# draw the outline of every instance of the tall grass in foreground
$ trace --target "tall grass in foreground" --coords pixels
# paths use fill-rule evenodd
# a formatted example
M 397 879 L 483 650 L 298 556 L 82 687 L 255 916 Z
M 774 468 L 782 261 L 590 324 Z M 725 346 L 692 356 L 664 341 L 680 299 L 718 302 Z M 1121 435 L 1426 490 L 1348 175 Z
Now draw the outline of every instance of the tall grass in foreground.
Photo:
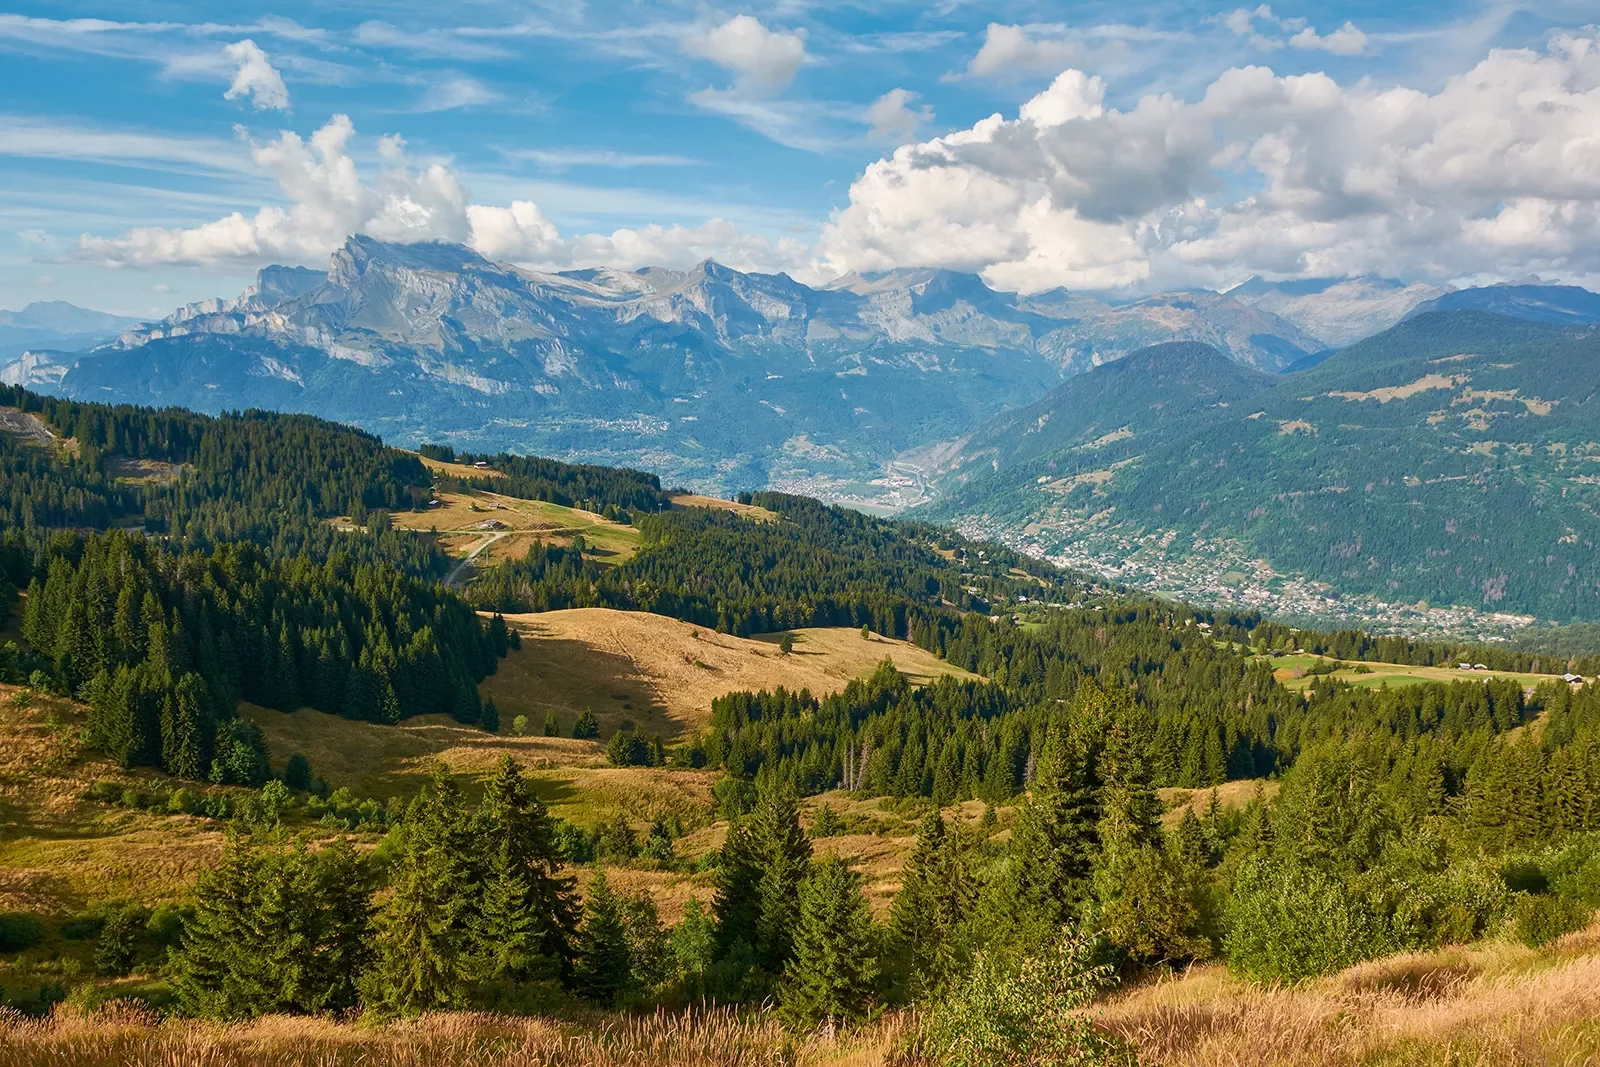
M 902 1037 L 899 1020 L 887 1020 L 867 1031 L 847 1036 L 792 1039 L 777 1022 L 721 1011 L 616 1018 L 589 1029 L 541 1020 L 468 1013 L 438 1014 L 376 1028 L 301 1017 L 272 1017 L 234 1025 L 159 1020 L 146 1011 L 112 1006 L 90 1015 L 64 1008 L 45 1021 L 0 1015 L 0 1064 L 4 1067 L 266 1067 L 634 1067 L 764 1067 L 768 1065 L 870 1067 L 883 1064 Z
M 1592 927 L 1539 951 L 1502 941 L 1387 957 L 1299 987 L 1271 989 L 1241 983 L 1216 966 L 1128 991 L 1101 1010 L 1100 1023 L 1138 1044 L 1141 1063 L 1154 1067 L 1193 1067 L 1244 1064 L 1260 1067 L 1573 1067 L 1600 1063 L 1600 927 Z
M 1549 1067 L 1600 1064 L 1600 925 L 1537 951 L 1502 942 L 1391 957 L 1293 988 L 1269 989 L 1242 983 L 1215 965 L 1127 990 L 1091 1010 L 1099 1026 L 1138 1043 L 1140 1062 L 1148 1067 Z M 64 1006 L 48 1020 L 0 1015 L 0 1067 L 497 1067 L 937 1067 L 910 1054 L 914 1017 L 900 1013 L 840 1036 L 791 1037 L 773 1020 L 721 1010 L 682 1015 L 610 1016 L 592 1026 L 481 1014 L 442 1014 L 380 1027 L 285 1016 L 232 1025 L 159 1020 L 147 1011 L 113 1005 L 89 1015 Z

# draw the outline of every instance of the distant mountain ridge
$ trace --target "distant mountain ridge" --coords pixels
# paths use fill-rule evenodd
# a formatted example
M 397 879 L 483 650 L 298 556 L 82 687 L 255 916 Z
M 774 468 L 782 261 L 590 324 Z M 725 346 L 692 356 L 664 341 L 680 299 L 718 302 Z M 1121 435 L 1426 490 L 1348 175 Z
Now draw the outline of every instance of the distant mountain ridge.
M 32 302 L 19 311 L 0 310 L 0 362 L 18 359 L 29 347 L 83 349 L 104 343 L 139 323 L 138 319 L 85 309 L 63 301 Z
M 1448 292 L 1437 286 L 1369 276 L 1342 278 L 1319 278 L 1272 282 L 1256 277 L 1225 291 L 1227 296 L 1282 318 L 1320 339 L 1328 349 L 1343 347 L 1390 328 L 1418 306 Z
M 1179 435 L 1200 422 L 1224 417 L 1231 407 L 1275 385 L 1277 377 L 1233 362 L 1213 347 L 1195 342 L 1170 342 L 1146 348 L 1068 380 L 1034 403 L 1004 414 L 929 458 L 947 493 L 972 482 L 1003 481 L 1016 468 L 1042 459 L 1063 462 L 1070 456 L 1075 470 L 1092 469 L 1149 450 L 1154 440 Z
M 1600 295 L 1575 286 L 1508 284 L 1460 290 L 1444 294 L 1419 305 L 1408 314 L 1407 318 L 1438 311 L 1482 311 L 1532 321 L 1566 324 L 1600 324 Z
M 11 380 L 79 397 L 183 405 L 206 411 L 253 406 L 304 411 L 360 425 L 402 445 L 434 440 L 470 448 L 507 449 L 645 467 L 673 480 L 717 490 L 775 484 L 834 497 L 881 490 L 868 484 L 896 454 L 929 441 L 953 437 L 1013 406 L 1033 401 L 1064 378 L 1159 340 L 1202 339 L 1249 365 L 1275 370 L 1323 346 L 1291 324 L 1219 294 L 1165 294 L 1120 307 L 1056 292 L 1026 298 L 989 289 L 977 276 L 941 269 L 852 276 L 815 289 L 785 276 L 738 272 L 709 260 L 688 271 L 595 269 L 546 274 L 488 261 L 464 246 L 436 243 L 396 245 L 356 236 L 331 257 L 328 271 L 270 266 L 237 299 L 193 303 L 161 321 L 128 329 L 108 348 L 66 359 L 39 352 L 5 371 Z

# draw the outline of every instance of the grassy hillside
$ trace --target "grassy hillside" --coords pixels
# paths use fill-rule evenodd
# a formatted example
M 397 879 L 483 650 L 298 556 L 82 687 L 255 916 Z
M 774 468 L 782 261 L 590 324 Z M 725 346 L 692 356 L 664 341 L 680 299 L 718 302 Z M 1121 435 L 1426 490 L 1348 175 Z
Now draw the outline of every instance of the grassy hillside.
M 520 650 L 514 650 L 481 689 L 500 706 L 503 730 L 517 714 L 527 715 L 531 729 L 541 728 L 547 713 L 555 713 L 565 734 L 580 711 L 592 710 L 599 719 L 602 736 L 609 736 L 625 718 L 634 721 L 640 729 L 675 737 L 682 731 L 700 729 L 708 722 L 712 698 L 731 692 L 783 686 L 823 694 L 838 691 L 852 678 L 865 677 L 886 657 L 918 683 L 943 675 L 974 676 L 907 642 L 840 628 L 793 630 L 794 650 L 786 656 L 779 650 L 780 633 L 742 639 L 662 616 L 593 607 L 507 617 L 507 621 L 527 635 Z

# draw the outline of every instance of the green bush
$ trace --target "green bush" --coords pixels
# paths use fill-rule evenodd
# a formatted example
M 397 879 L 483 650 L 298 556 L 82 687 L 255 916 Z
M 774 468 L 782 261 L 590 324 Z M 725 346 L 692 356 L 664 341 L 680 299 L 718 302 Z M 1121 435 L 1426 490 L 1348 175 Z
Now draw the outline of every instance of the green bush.
M 0 916 L 0 952 L 20 952 L 32 947 L 38 943 L 42 936 L 42 926 L 34 915 L 18 912 L 2 912 Z
M 934 1003 L 916 1038 L 923 1057 L 943 1067 L 1032 1067 L 1045 1064 L 1061 1067 L 1106 1067 L 1137 1064 L 1135 1049 L 1124 1041 L 1099 1031 L 1079 1012 L 1109 980 L 1110 968 L 1094 965 L 1096 943 L 1064 931 L 1059 940 L 1038 954 L 1012 959 L 990 953 L 980 954 L 969 972 L 947 996 Z
M 1554 894 L 1525 895 L 1513 905 L 1510 913 L 1515 936 L 1529 947 L 1540 947 L 1587 925 L 1594 910 L 1583 901 Z
M 586 710 L 579 715 L 574 724 L 572 734 L 575 739 L 592 739 L 597 737 L 599 733 L 599 727 L 597 719 L 591 710 Z
M 1393 942 L 1384 922 L 1365 901 L 1353 895 L 1342 881 L 1308 868 L 1254 861 L 1241 870 L 1226 912 L 1225 954 L 1231 971 L 1256 981 L 1293 983 L 1335 971 L 1389 951 Z

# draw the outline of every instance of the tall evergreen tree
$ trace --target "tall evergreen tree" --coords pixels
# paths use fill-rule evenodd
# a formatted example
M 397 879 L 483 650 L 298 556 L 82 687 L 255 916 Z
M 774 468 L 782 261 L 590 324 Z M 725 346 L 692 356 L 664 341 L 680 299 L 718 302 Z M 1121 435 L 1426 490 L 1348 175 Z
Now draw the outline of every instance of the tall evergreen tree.
M 516 923 L 529 922 L 535 935 L 534 954 L 556 962 L 563 974 L 570 974 L 578 917 L 573 878 L 563 870 L 564 857 L 555 839 L 555 827 L 545 807 L 511 755 L 501 759 L 485 791 L 476 822 L 480 851 L 501 867 L 505 877 L 496 891 L 511 894 L 502 904 L 507 910 L 505 922 L 517 913 Z
M 757 894 L 760 909 L 754 945 L 758 961 L 771 974 L 780 974 L 792 955 L 794 933 L 800 906 L 800 888 L 809 873 L 811 861 L 811 844 L 800 826 L 797 801 L 793 790 L 773 780 L 763 789 L 751 819 L 751 831 L 754 859 L 759 871 Z
M 828 856 L 814 864 L 803 888 L 794 942 L 794 957 L 786 973 L 781 995 L 781 1009 L 791 1024 L 803 1028 L 844 1023 L 864 1017 L 870 1002 L 878 970 L 874 952 L 876 936 L 868 904 L 861 892 L 859 876 L 842 859 Z
M 442 767 L 435 772 L 431 785 L 414 801 L 406 816 L 404 845 L 391 876 L 393 893 L 379 920 L 376 967 L 368 974 L 367 1003 L 388 1014 L 407 1014 L 464 1006 L 473 972 L 472 929 L 478 919 L 474 841 L 458 788 Z
M 599 1004 L 610 1007 L 629 987 L 632 971 L 627 935 L 618 900 L 610 888 L 603 868 L 597 867 L 585 897 L 583 922 L 579 934 L 575 980 L 578 993 Z
M 995 929 L 1007 930 L 1025 943 L 1052 936 L 1058 928 L 1078 918 L 1089 895 L 1097 843 L 1095 797 L 1087 779 L 1079 743 L 1053 730 L 1046 742 L 1029 796 L 1015 826 L 1006 867 L 991 903 L 989 916 Z
M 894 898 L 890 919 L 889 937 L 896 982 L 905 997 L 914 1000 L 942 987 L 962 969 L 968 946 L 968 929 L 978 892 L 958 837 L 948 829 L 942 816 L 936 811 L 926 816 L 919 828 L 916 845 L 901 871 L 901 887 Z

